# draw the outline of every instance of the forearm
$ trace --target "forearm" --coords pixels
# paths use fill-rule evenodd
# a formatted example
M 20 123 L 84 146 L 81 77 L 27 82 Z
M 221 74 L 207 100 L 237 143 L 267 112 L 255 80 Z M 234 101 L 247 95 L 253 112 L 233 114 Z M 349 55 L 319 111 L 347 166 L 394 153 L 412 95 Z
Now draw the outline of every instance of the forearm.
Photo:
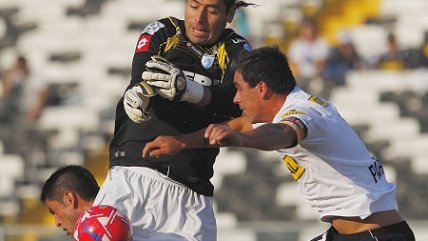
M 143 157 L 150 156 L 155 157 L 174 154 L 186 149 L 199 148 L 215 148 L 225 146 L 230 146 L 234 143 L 240 143 L 240 141 L 235 139 L 240 137 L 238 133 L 243 130 L 252 128 L 252 124 L 248 123 L 246 118 L 241 117 L 222 124 L 211 124 L 206 128 L 190 133 L 178 136 L 159 136 L 154 140 L 146 144 L 142 151 Z
M 205 138 L 205 132 L 206 128 L 187 134 L 181 135 L 176 137 L 176 140 L 179 142 L 180 150 L 196 148 L 201 148 L 214 147 L 214 146 L 210 144 L 207 138 Z
M 235 143 L 239 146 L 258 149 L 263 150 L 276 150 L 286 148 L 294 147 L 297 143 L 296 135 L 293 129 L 287 125 L 281 124 L 265 124 L 249 132 L 241 133 L 242 137 L 242 143 Z
M 172 155 L 186 149 L 198 148 L 209 147 L 215 147 L 208 143 L 208 140 L 204 137 L 204 133 L 205 129 L 204 129 L 191 133 L 173 137 L 174 136 L 159 136 L 154 140 L 146 144 L 142 151 L 142 157 L 156 157 L 164 155 Z
M 175 137 L 180 144 L 180 149 L 182 150 L 186 149 L 199 148 L 232 146 L 254 148 L 262 150 L 276 150 L 295 146 L 297 142 L 296 134 L 290 126 L 283 124 L 266 124 L 252 130 L 248 123 L 243 121 L 233 121 L 242 119 L 242 117 L 233 120 L 225 124 L 230 128 L 236 131 L 236 137 L 232 138 L 230 135 L 216 142 L 210 142 L 207 132 L 213 125 L 195 132 Z

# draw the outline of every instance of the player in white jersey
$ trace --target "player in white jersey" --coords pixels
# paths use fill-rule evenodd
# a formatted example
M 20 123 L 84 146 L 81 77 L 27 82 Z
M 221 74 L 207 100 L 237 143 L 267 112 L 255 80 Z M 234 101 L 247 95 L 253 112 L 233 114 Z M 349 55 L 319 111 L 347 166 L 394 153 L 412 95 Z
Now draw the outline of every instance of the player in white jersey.
M 330 223 L 331 227 L 324 233 L 312 240 L 339 241 L 414 241 L 415 237 L 411 229 L 396 209 L 395 185 L 386 181 L 381 162 L 372 157 L 363 142 L 329 102 L 306 93 L 297 86 L 285 56 L 275 47 L 265 47 L 240 55 L 234 62 L 234 81 L 237 91 L 234 100 L 244 112 L 243 116 L 222 124 L 212 124 L 208 128 L 189 134 L 175 137 L 167 136 L 160 136 L 152 142 L 147 144 L 143 150 L 143 155 L 157 156 L 174 153 L 184 149 L 215 146 L 240 146 L 268 150 L 277 150 L 281 155 L 293 178 L 298 182 L 301 195 L 320 215 L 322 221 Z

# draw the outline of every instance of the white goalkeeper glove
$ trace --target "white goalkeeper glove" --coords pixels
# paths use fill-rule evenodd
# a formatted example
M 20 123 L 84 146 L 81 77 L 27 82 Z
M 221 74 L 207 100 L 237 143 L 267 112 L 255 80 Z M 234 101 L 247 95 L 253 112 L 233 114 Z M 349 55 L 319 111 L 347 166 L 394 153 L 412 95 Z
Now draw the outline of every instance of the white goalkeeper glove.
M 156 94 L 151 87 L 144 82 L 141 82 L 140 84 L 133 87 L 125 92 L 123 102 L 125 111 L 128 116 L 132 121 L 136 123 L 141 123 L 150 120 L 151 116 L 149 115 L 151 114 L 146 111 L 150 102 L 150 97 Z
M 167 60 L 160 56 L 154 55 L 151 60 L 146 63 L 147 70 L 143 72 L 142 79 L 146 81 L 151 86 L 155 87 L 157 93 L 161 96 L 171 101 L 185 101 L 197 104 L 202 100 L 204 93 L 204 87 L 200 84 L 196 82 L 189 80 L 182 71 Z

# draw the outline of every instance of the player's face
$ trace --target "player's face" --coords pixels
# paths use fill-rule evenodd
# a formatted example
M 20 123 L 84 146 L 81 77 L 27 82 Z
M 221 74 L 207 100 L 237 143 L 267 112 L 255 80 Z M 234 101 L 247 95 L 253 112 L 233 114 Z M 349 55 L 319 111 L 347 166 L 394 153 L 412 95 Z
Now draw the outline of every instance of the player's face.
M 66 235 L 70 235 L 73 233 L 74 225 L 78 218 L 80 214 L 79 213 L 72 205 L 65 204 L 61 202 L 55 200 L 47 199 L 45 203 L 46 207 L 50 210 L 49 211 L 53 216 L 54 217 L 56 226 L 61 228 L 68 234 Z
M 227 23 L 232 21 L 235 11 L 234 7 L 230 8 L 228 12 L 226 12 L 226 8 L 224 0 L 187 0 L 185 11 L 185 23 L 186 35 L 193 43 L 203 45 L 211 45 L 216 42 L 224 30 Z
M 254 123 L 261 122 L 260 109 L 261 111 L 260 98 L 259 90 L 255 87 L 251 87 L 244 79 L 240 71 L 236 71 L 234 75 L 234 83 L 237 89 L 234 99 L 233 98 L 234 103 L 238 104 L 241 110 L 243 110 L 243 115 L 246 115 L 249 119 L 250 122 Z

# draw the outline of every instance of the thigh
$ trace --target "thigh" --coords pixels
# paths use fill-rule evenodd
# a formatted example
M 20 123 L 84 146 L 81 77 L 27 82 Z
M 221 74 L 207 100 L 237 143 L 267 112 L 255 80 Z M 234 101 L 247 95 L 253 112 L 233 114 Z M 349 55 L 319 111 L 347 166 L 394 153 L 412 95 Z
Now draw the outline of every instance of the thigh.
M 160 203 L 156 217 L 157 223 L 155 228 L 156 236 L 162 237 L 165 234 L 173 234 L 176 236 L 171 239 L 158 239 L 161 240 L 172 240 L 211 241 L 216 241 L 216 222 L 212 206 L 212 197 L 207 197 L 196 193 L 188 189 L 184 189 L 180 190 L 169 190 L 165 192 L 170 196 L 157 201 Z
M 162 174 L 152 170 L 144 173 L 146 177 L 151 178 L 152 182 L 151 190 L 148 191 L 149 195 L 153 197 L 153 201 L 158 205 L 154 216 L 156 223 L 150 240 L 193 241 L 216 241 L 217 228 L 213 208 L 213 198 L 199 194 L 187 187 L 177 182 Z
M 127 216 L 131 223 L 133 235 L 133 241 L 148 240 L 153 232 L 155 225 L 155 220 L 157 205 L 150 196 L 146 194 L 147 190 L 150 185 L 141 175 L 134 173 L 123 167 L 114 167 L 109 170 L 106 178 L 100 188 L 98 195 L 94 201 L 93 206 L 100 205 L 109 205 L 117 208 L 122 213 Z
M 151 169 L 138 167 L 127 168 L 117 167 L 109 170 L 108 175 L 100 190 L 94 203 L 94 205 L 104 204 L 116 207 L 130 219 L 132 227 L 134 241 L 144 241 L 148 240 L 155 241 L 216 241 L 216 223 L 212 205 L 212 197 L 208 197 L 197 193 L 186 187 Z

